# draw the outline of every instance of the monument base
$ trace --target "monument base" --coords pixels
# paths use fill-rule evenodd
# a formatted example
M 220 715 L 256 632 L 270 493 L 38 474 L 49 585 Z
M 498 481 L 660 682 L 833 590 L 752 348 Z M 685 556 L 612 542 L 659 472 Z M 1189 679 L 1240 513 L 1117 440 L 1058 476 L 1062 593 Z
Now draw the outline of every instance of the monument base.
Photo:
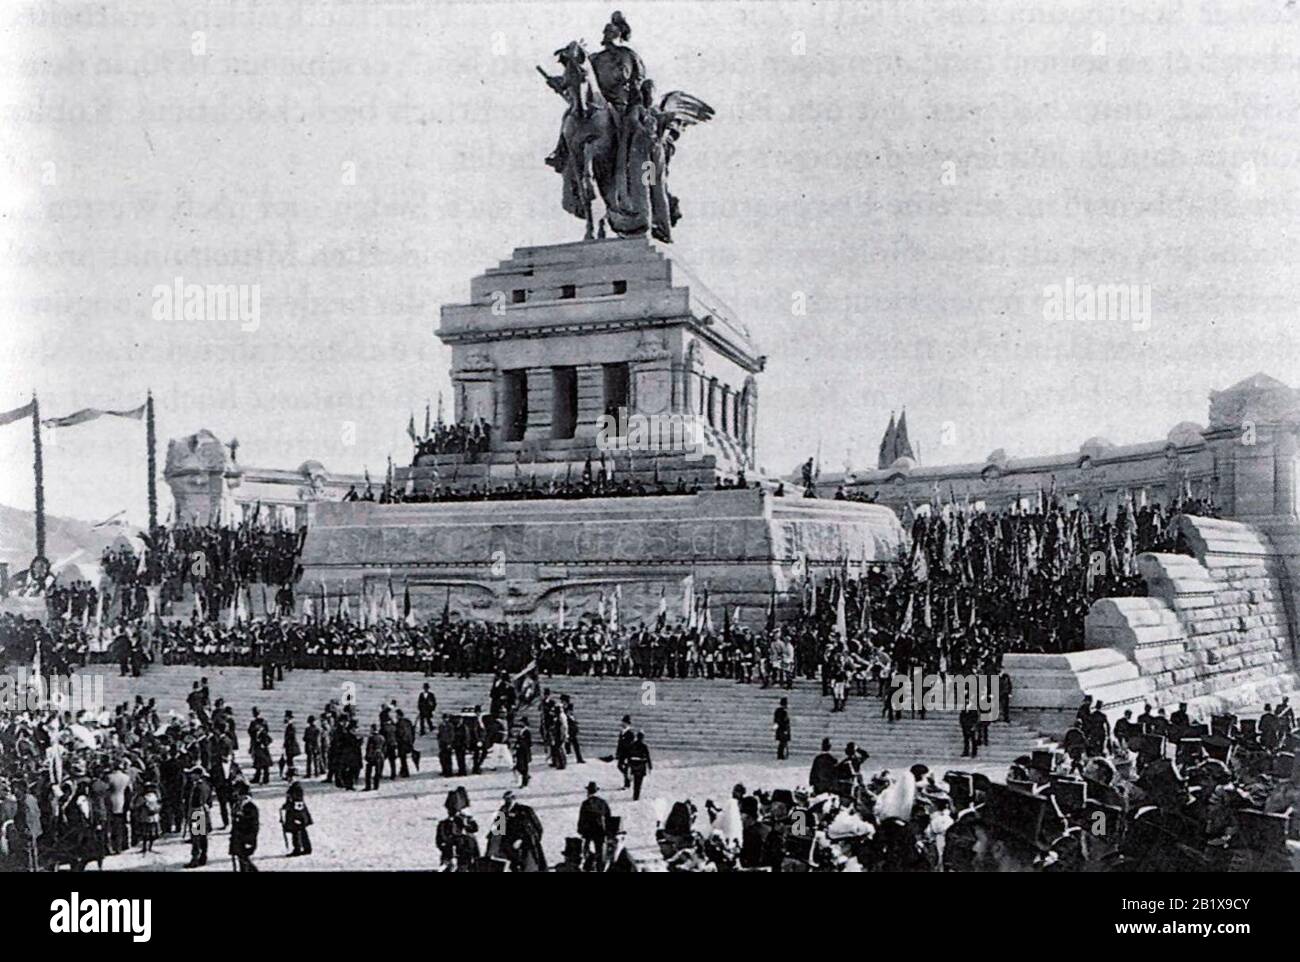
M 415 617 L 423 621 L 448 609 L 453 618 L 558 623 L 563 609 L 566 624 L 597 611 L 617 593 L 622 624 L 654 623 L 662 604 L 671 623 L 683 620 L 685 599 L 693 586 L 695 597 L 707 595 L 715 626 L 721 628 L 724 608 L 740 624 L 761 628 L 774 598 L 779 616 L 797 611 L 801 581 L 791 570 L 796 559 L 806 558 L 812 568 L 838 566 L 844 561 L 897 562 L 905 534 L 893 512 L 880 506 L 842 501 L 777 497 L 755 488 L 643 497 L 512 500 L 387 504 L 366 502 L 312 504 L 303 558 L 302 596 L 318 597 L 322 585 L 332 601 L 346 595 L 354 612 L 362 599 L 386 593 L 390 578 L 398 594 L 409 587 Z

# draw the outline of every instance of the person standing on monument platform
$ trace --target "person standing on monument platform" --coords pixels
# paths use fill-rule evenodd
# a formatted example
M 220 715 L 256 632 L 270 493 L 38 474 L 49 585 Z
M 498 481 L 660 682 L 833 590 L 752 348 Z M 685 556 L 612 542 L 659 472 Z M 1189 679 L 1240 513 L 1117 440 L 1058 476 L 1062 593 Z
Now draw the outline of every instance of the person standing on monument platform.
M 773 729 L 777 747 L 777 759 L 782 760 L 788 758 L 788 745 L 791 739 L 791 720 L 788 708 L 788 701 L 787 697 L 782 697 L 773 715 Z

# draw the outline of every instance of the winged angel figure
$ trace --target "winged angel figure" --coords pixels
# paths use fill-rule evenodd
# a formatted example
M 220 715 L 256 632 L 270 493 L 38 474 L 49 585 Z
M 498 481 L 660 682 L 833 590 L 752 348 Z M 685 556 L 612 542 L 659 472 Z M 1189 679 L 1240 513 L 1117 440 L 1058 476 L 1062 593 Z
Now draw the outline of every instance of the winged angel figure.
M 715 112 L 706 102 L 681 91 L 671 91 L 656 102 L 654 83 L 646 77 L 641 59 L 626 43 L 631 29 L 617 11 L 605 28 L 601 51 L 589 56 L 581 40 L 572 42 L 555 52 L 563 72 L 555 77 L 537 68 L 551 88 L 564 97 L 567 104 L 558 144 L 546 162 L 563 176 L 562 208 L 586 222 L 586 239 L 606 236 L 607 227 L 619 236 L 641 236 L 648 230 L 656 239 L 671 243 L 672 229 L 680 218 L 679 204 L 667 186 L 668 168 L 682 132 L 688 127 L 710 120 Z M 597 214 L 596 199 L 604 208 Z

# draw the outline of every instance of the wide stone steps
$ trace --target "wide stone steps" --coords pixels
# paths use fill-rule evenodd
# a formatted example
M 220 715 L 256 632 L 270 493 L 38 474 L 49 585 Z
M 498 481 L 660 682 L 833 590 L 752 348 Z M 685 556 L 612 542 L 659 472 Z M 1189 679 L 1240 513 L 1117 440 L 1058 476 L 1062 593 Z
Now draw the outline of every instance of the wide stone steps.
M 556 677 L 542 680 L 543 687 L 570 695 L 575 703 L 585 755 L 598 756 L 613 753 L 621 716 L 629 714 L 655 753 L 666 756 L 701 753 L 724 757 L 775 755 L 771 718 L 781 696 L 788 697 L 792 721 L 791 756 L 810 757 L 819 750 L 822 737 L 830 737 L 837 751 L 852 740 L 876 757 L 956 765 L 961 761 L 961 737 L 955 713 L 930 712 L 926 719 L 906 717 L 892 724 L 880 716 L 880 701 L 874 696 L 850 698 L 846 712 L 832 713 L 818 683 L 800 680 L 792 690 L 765 689 L 728 680 Z M 141 679 L 123 678 L 110 670 L 105 676 L 105 698 L 110 706 L 135 699 L 136 694 L 155 699 L 161 713 L 186 711 L 185 698 L 197 678 L 207 676 L 213 698 L 221 697 L 234 707 L 241 734 L 247 728 L 251 707 L 258 707 L 278 740 L 285 710 L 293 710 L 300 733 L 309 715 L 317 715 L 330 699 L 343 699 L 345 691 L 355 698 L 363 723 L 375 719 L 380 706 L 394 700 L 414 721 L 416 697 L 427 680 L 438 699 L 439 712 L 488 704 L 489 676 L 460 679 L 405 673 L 362 671 L 289 671 L 274 691 L 261 691 L 259 668 L 169 666 L 152 668 Z M 994 723 L 989 746 L 981 751 L 980 761 L 1004 762 L 1045 743 L 1025 725 Z M 539 712 L 535 703 L 524 709 L 537 739 Z M 421 748 L 432 747 L 432 738 L 425 738 Z

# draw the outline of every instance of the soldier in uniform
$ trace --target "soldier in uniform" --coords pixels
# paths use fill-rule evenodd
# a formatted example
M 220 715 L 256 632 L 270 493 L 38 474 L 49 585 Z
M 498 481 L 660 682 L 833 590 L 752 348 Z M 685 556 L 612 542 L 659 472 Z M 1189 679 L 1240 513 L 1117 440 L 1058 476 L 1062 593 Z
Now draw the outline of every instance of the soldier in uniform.
M 251 798 L 248 784 L 241 780 L 235 784 L 236 804 L 232 822 L 229 846 L 229 850 L 237 872 L 257 872 L 251 860 L 256 850 L 260 825 L 258 808 Z

